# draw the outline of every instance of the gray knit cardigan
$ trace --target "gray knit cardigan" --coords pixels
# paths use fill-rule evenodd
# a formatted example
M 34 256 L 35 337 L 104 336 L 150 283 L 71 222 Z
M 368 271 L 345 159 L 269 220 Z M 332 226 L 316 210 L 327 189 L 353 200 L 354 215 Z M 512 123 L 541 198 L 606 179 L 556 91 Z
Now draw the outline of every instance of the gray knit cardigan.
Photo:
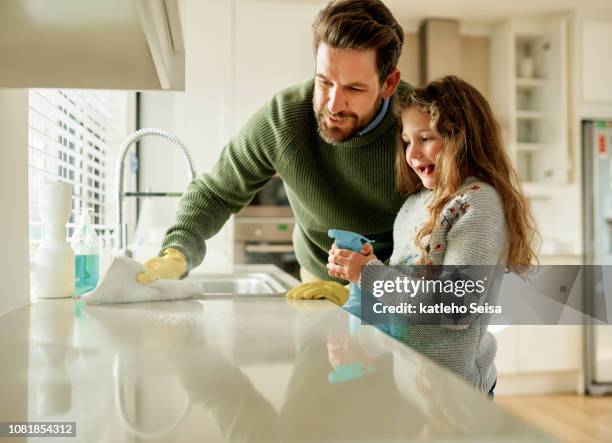
M 492 265 L 479 268 L 487 270 L 488 274 L 484 276 L 489 283 L 486 292 L 478 302 L 494 304 L 507 262 L 507 228 L 503 205 L 497 191 L 490 185 L 471 177 L 465 182 L 460 192 L 445 207 L 435 229 L 427 240 L 428 246 L 428 262 L 433 265 Z M 496 352 L 496 341 L 493 335 L 487 331 L 488 320 L 486 316 L 478 316 L 471 322 L 461 327 L 450 325 L 423 325 L 417 315 L 398 315 L 397 321 L 403 324 L 402 328 L 396 329 L 395 337 L 443 366 L 460 375 L 483 392 L 489 391 L 496 379 L 496 371 L 494 363 Z M 409 197 L 397 215 L 394 226 L 394 248 L 389 267 L 377 260 L 369 263 L 363 270 L 361 281 L 376 279 L 392 280 L 406 276 L 407 266 L 414 265 L 419 254 L 414 242 L 415 230 L 428 219 L 427 203 L 433 192 L 424 190 Z

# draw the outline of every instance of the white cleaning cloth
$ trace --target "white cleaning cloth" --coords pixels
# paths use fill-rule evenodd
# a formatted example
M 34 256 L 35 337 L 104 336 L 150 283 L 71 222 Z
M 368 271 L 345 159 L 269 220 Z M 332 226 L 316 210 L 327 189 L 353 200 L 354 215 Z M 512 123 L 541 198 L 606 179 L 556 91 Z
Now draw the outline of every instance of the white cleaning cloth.
M 136 275 L 145 270 L 144 266 L 140 263 L 125 257 L 116 257 L 109 268 L 103 281 L 95 290 L 82 296 L 87 304 L 96 303 L 123 303 L 186 299 L 198 296 L 204 292 L 201 284 L 195 282 L 183 280 L 159 280 L 147 285 L 140 284 L 136 280 Z

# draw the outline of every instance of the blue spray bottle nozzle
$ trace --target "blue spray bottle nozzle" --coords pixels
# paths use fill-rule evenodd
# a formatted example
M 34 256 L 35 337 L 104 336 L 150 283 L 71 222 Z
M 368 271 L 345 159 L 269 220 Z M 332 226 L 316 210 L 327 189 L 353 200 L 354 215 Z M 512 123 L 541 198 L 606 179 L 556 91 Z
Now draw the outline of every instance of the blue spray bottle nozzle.
M 354 252 L 359 252 L 365 243 L 374 243 L 375 241 L 367 238 L 359 234 L 354 232 L 335 229 L 330 229 L 328 232 L 328 236 L 335 239 L 336 244 L 338 248 L 343 249 L 348 249 Z

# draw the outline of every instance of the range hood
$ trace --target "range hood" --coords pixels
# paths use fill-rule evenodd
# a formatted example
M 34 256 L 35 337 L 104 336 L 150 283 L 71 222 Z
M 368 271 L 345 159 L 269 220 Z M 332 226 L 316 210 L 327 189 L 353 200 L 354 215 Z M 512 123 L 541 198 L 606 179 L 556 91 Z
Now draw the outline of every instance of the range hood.
M 184 90 L 184 52 L 180 13 L 177 0 L 1 0 L 0 5 L 0 57 L 2 61 L 0 72 L 0 87 L 31 88 L 72 88 L 95 89 Z

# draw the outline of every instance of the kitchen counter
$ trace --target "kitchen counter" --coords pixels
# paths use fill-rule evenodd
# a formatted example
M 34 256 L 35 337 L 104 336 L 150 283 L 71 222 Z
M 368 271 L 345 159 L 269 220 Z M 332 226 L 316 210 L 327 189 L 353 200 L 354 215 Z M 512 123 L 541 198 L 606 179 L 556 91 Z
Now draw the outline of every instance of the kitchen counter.
M 0 421 L 53 421 L 76 422 L 76 438 L 64 438 L 71 442 L 105 442 L 166 441 L 189 442 L 246 441 L 270 443 L 276 441 L 473 441 L 553 441 L 548 437 L 498 407 L 454 375 L 371 326 L 360 325 L 354 316 L 326 301 L 287 302 L 284 297 L 241 297 L 99 306 L 84 306 L 70 299 L 39 301 L 0 317 L 0 352 L 3 370 L 0 382 Z

